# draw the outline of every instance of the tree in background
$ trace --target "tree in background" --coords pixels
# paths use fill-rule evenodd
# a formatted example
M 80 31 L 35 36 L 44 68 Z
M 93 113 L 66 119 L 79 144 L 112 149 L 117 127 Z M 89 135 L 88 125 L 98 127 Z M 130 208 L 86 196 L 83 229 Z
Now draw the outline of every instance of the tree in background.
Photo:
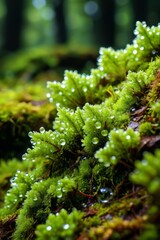
M 3 31 L 4 38 L 4 42 L 3 47 L 4 51 L 8 52 L 12 52 L 17 50 L 20 48 L 21 44 L 21 34 L 24 24 L 24 8 L 25 0 L 13 0 L 15 1 L 9 0 L 5 0 L 6 10 L 6 15 L 4 23 L 4 33 Z
M 90 40 L 86 44 L 94 44 L 99 47 L 101 46 L 121 47 L 127 43 L 125 42 L 130 42 L 133 36 L 131 36 L 137 20 L 142 21 L 147 21 L 148 25 L 157 23 L 159 19 L 159 15 L 160 1 L 156 0 L 152 2 L 145 0 L 140 1 L 136 0 L 127 0 L 123 1 L 119 0 L 76 0 L 78 1 L 70 0 L 34 0 L 30 1 L 20 0 L 4 0 L 3 3 L 6 7 L 6 15 L 4 19 L 3 44 L 4 53 L 16 51 L 21 47 L 21 38 L 22 34 L 25 39 L 24 34 L 26 26 L 24 28 L 24 20 L 27 22 L 25 14 L 26 9 L 28 9 L 35 12 L 42 9 L 38 8 L 34 10 L 34 3 L 47 6 L 54 15 L 55 16 L 48 21 L 51 21 L 49 28 L 50 35 L 45 35 L 47 30 L 45 29 L 46 24 L 44 20 L 40 18 L 40 13 L 36 26 L 34 20 L 37 17 L 33 14 L 29 19 L 34 19 L 28 25 L 30 29 L 32 24 L 34 25 L 33 30 L 34 37 L 39 36 L 40 41 L 30 41 L 32 46 L 43 43 L 43 36 L 51 40 L 49 42 L 64 43 L 70 42 L 71 38 L 80 45 L 88 39 Z M 124 8 L 123 10 L 130 20 L 127 23 L 123 24 L 124 20 L 123 16 L 115 20 L 117 14 L 117 10 L 123 5 L 127 4 L 130 8 Z M 32 38 L 29 31 L 27 33 L 27 39 Z M 72 21 L 69 23 L 67 17 L 71 15 Z M 117 29 L 119 30 L 121 37 L 118 36 Z M 125 39 L 123 32 L 126 34 L 128 39 Z M 52 29 L 54 29 L 54 33 L 52 36 Z
M 57 28 L 56 30 L 57 30 L 56 34 L 57 38 L 57 42 L 60 43 L 66 43 L 68 38 L 67 35 L 66 21 L 65 16 L 65 2 L 67 1 L 63 0 L 53 0 L 53 5 L 55 12 L 55 20 Z

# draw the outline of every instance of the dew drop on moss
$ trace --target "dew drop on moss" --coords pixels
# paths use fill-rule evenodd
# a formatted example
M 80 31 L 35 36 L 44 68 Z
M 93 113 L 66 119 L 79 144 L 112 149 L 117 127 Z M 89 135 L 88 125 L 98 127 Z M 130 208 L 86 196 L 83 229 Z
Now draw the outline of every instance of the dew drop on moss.
M 52 94 L 48 93 L 46 94 L 47 98 L 50 98 L 52 96 L 50 95 Z
M 143 51 L 144 49 L 143 45 L 141 48 L 140 46 L 140 50 Z
M 83 87 L 83 92 L 87 92 L 87 88 L 85 87 Z
M 22 160 L 25 161 L 26 160 L 26 156 L 25 153 L 22 157 Z
M 97 143 L 98 145 L 99 139 L 96 137 L 95 137 L 92 139 L 92 143 L 96 145 Z
M 96 122 L 95 125 L 96 129 L 100 129 L 101 127 L 101 123 L 100 122 Z
M 52 229 L 52 227 L 51 226 L 47 226 L 46 229 L 47 231 L 51 231 Z
M 44 133 L 45 131 L 44 127 L 40 127 L 39 131 L 41 132 L 39 133 Z
M 75 92 L 75 89 L 73 88 L 72 87 L 71 92 Z
M 98 196 L 99 198 L 99 202 L 104 203 L 108 203 L 110 199 L 113 194 L 112 189 L 111 188 L 103 187 L 105 188 L 100 188 Z
M 127 135 L 126 138 L 128 140 L 132 139 L 131 138 L 130 135 Z
M 60 194 L 56 196 L 58 197 L 56 198 L 62 198 L 62 194 Z
M 63 146 L 66 144 L 65 140 L 63 139 L 60 140 L 60 145 Z
M 67 230 L 68 228 L 69 230 L 70 225 L 68 224 L 64 224 L 63 227 L 63 229 Z
M 28 135 L 31 139 L 32 136 L 32 134 L 31 130 L 28 134 Z
M 108 135 L 108 131 L 106 130 L 102 130 L 101 133 L 102 136 L 107 136 Z
M 116 161 L 116 156 L 112 156 L 111 158 L 111 162 L 114 164 Z
M 133 54 L 137 54 L 137 50 L 133 50 Z

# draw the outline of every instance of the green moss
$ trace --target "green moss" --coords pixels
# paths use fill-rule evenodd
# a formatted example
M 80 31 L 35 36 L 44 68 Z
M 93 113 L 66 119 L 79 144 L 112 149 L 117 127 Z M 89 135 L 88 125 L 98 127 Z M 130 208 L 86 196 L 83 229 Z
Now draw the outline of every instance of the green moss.
M 20 80 L 13 85 L 13 81 L 9 86 L 3 84 L 1 91 L 0 108 L 0 136 L 1 134 L 0 142 L 1 146 L 0 153 L 0 158 L 9 158 L 13 157 L 20 158 L 26 149 L 26 147 L 30 147 L 30 141 L 27 133 L 31 130 L 38 130 L 42 126 L 46 127 L 47 129 L 51 128 L 53 119 L 54 119 L 56 112 L 55 106 L 48 103 L 46 99 L 46 92 L 44 87 L 44 83 L 37 83 L 33 84 L 29 83 L 24 83 Z
M 75 71 L 66 71 L 62 82 L 54 81 L 47 84 L 48 91 L 47 96 L 51 102 L 46 105 L 57 110 L 52 120 L 47 114 L 47 125 L 43 124 L 36 129 L 28 130 L 32 146 L 26 150 L 22 158 L 22 168 L 15 173 L 15 178 L 11 178 L 11 186 L 4 198 L 3 207 L 0 211 L 2 229 L 8 221 L 16 223 L 11 232 L 3 233 L 2 239 L 6 237 L 11 237 L 15 240 L 26 239 L 103 239 L 145 239 L 146 235 L 158 240 L 159 226 L 159 167 L 159 148 L 160 136 L 159 102 L 160 96 L 159 92 L 160 46 L 160 31 L 159 26 L 150 28 L 138 22 L 136 30 L 137 35 L 132 45 L 128 45 L 124 50 L 101 49 L 97 69 L 91 69 L 90 74 L 80 74 Z M 29 100 L 28 111 L 32 110 L 33 106 Z M 20 113 L 20 104 L 15 111 L 15 115 Z M 4 120 L 8 120 L 8 114 L 4 115 Z
M 55 240 L 62 239 L 75 239 L 77 234 L 80 230 L 81 229 L 79 225 L 82 217 L 82 213 L 78 212 L 77 210 L 73 210 L 69 215 L 65 209 L 63 209 L 56 215 L 50 215 L 47 220 L 46 223 L 46 224 L 38 226 L 36 231 L 37 239 L 41 240 L 46 238 L 51 240 L 52 239 L 54 238 Z

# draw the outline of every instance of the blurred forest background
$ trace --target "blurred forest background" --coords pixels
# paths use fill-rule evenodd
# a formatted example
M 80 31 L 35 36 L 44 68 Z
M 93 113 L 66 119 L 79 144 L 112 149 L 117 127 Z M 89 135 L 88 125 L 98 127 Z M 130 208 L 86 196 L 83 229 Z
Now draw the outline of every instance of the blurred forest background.
M 133 38 L 133 31 L 135 28 L 135 23 L 137 20 L 142 21 L 146 21 L 148 25 L 157 25 L 160 18 L 160 0 L 96 0 L 92 1 L 86 0 L 15 0 L 0 0 L 0 52 L 2 56 L 8 53 L 16 51 L 20 49 L 26 49 L 44 45 L 53 46 L 57 44 L 64 44 L 75 47 L 92 46 L 98 49 L 101 46 L 107 47 L 111 46 L 115 48 L 123 48 L 127 43 L 131 43 Z

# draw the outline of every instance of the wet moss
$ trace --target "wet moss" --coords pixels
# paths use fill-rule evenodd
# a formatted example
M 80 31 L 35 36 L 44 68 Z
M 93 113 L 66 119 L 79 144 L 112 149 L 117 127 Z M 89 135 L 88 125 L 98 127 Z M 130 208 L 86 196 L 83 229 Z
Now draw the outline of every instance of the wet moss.
M 7 192 L 3 194 L 0 212 L 2 229 L 13 224 L 11 231 L 1 231 L 0 235 L 1 239 L 11 238 L 15 240 L 26 239 L 82 239 L 92 240 L 97 239 L 158 239 L 159 233 L 160 208 L 158 199 L 160 182 L 159 171 L 160 136 L 159 101 L 159 78 L 160 60 L 159 56 L 160 40 L 160 26 L 148 28 L 144 23 L 137 22 L 136 37 L 132 45 L 128 45 L 124 50 L 101 49 L 97 69 L 91 69 L 90 74 L 80 74 L 75 71 L 65 71 L 64 80 L 60 82 L 55 81 L 47 83 L 47 96 L 49 100 L 49 106 L 56 111 L 54 119 L 47 118 L 47 122 L 53 125 L 48 128 L 42 124 L 37 131 L 33 129 L 28 133 L 31 140 L 31 147 L 24 151 L 21 163 L 22 168 L 10 173 L 10 185 Z M 29 100 L 29 109 L 33 107 Z M 2 181 L 7 180 L 2 174 Z

